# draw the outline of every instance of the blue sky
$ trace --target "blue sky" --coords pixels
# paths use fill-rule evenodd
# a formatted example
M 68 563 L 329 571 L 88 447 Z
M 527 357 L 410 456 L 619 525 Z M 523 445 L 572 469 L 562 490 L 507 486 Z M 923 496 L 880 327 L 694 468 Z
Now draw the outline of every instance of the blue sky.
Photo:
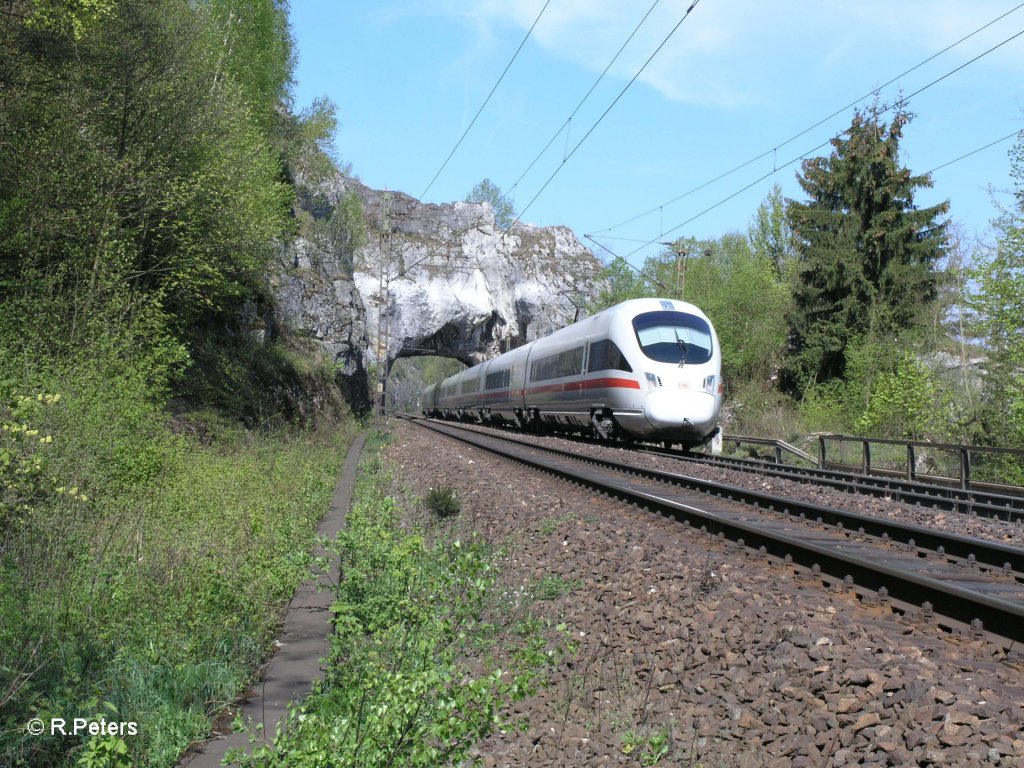
M 827 154 L 828 148 L 814 149 L 850 125 L 851 107 L 787 144 L 782 143 L 1009 11 L 1005 17 L 881 90 L 882 102 L 913 94 L 908 106 L 917 116 L 905 129 L 901 160 L 915 173 L 924 173 L 1024 127 L 1024 33 L 1024 10 L 1015 0 L 863 0 L 841 3 L 834 0 L 701 0 L 601 122 L 597 121 L 684 15 L 692 0 L 661 0 L 566 129 L 559 130 L 655 0 L 550 0 L 531 35 L 445 169 L 430 183 L 479 109 L 545 4 L 545 0 L 378 0 L 362 3 L 327 0 L 292 0 L 291 21 L 297 47 L 296 109 L 326 95 L 338 105 L 338 155 L 366 185 L 402 191 L 434 204 L 462 199 L 486 176 L 510 195 L 520 212 L 552 176 L 559 171 L 522 216 L 526 223 L 570 226 L 581 239 L 587 234 L 637 264 L 659 245 L 638 249 L 645 242 L 688 236 L 704 238 L 747 229 L 757 207 L 776 182 L 787 196 L 803 199 L 795 178 L 799 156 Z M 934 172 L 934 187 L 918 192 L 919 207 L 949 199 L 950 216 L 968 238 L 986 238 L 995 210 L 992 194 L 1005 201 L 1012 184 L 1008 154 L 1013 138 Z M 669 205 L 671 200 L 767 152 L 748 166 Z M 553 143 L 524 177 L 525 171 L 553 136 Z M 955 72 L 958 67 L 1001 43 L 1000 47 Z M 562 161 L 592 127 L 589 137 Z M 653 210 L 622 227 L 616 224 Z

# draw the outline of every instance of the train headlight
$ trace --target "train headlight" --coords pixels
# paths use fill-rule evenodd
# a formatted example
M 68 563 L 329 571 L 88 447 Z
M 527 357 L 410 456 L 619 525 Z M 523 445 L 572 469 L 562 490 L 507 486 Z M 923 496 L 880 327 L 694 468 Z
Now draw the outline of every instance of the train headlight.
M 660 377 L 653 373 L 645 372 L 645 376 L 649 389 L 656 389 L 661 387 L 662 383 Z
M 715 390 L 715 382 L 716 378 L 715 375 L 710 375 L 705 377 L 703 381 L 703 388 L 706 393 L 714 394 Z

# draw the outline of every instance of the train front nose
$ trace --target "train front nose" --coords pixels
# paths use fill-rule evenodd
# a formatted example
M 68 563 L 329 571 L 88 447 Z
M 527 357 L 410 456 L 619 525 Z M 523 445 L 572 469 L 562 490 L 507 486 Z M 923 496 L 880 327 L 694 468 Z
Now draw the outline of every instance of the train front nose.
M 702 392 L 676 392 L 663 390 L 648 393 L 644 402 L 644 415 L 651 426 L 660 431 L 677 430 L 693 431 L 702 435 L 711 430 L 716 425 L 717 403 L 714 395 Z

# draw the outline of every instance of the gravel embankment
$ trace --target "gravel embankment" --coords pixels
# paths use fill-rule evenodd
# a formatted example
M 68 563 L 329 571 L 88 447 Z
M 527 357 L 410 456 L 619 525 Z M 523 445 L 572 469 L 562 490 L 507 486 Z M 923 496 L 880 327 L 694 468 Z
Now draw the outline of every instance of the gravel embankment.
M 454 488 L 463 504 L 461 525 L 481 532 L 508 554 L 500 561 L 507 611 L 514 611 L 526 593 L 555 598 L 534 602 L 533 611 L 567 625 L 578 648 L 555 671 L 550 686 L 515 708 L 531 720 L 529 731 L 490 737 L 479 749 L 487 766 L 587 766 L 648 764 L 663 735 L 669 749 L 657 765 L 706 766 L 840 766 L 851 765 L 1024 766 L 1024 659 L 985 642 L 951 638 L 934 628 L 903 623 L 887 612 L 860 604 L 853 596 L 834 594 L 764 559 L 747 555 L 677 523 L 580 490 L 396 419 L 393 441 L 385 450 L 398 495 L 410 500 L 441 484 Z M 849 497 L 878 514 L 922 514 L 936 524 L 962 526 L 952 515 L 890 508 L 891 502 Z M 1019 527 L 995 523 L 987 537 L 1019 539 Z M 820 503 L 834 504 L 835 490 L 816 493 L 800 483 L 790 483 Z M 745 482 L 782 482 L 711 467 Z M 991 521 L 967 519 L 974 536 Z M 635 461 L 668 461 L 654 457 L 635 457 Z
M 931 527 L 950 533 L 977 537 L 1024 547 L 1024 523 L 998 520 L 939 510 L 873 496 L 869 496 L 763 474 L 685 461 L 610 445 L 591 444 L 554 437 L 529 436 L 529 440 L 542 444 L 636 466 L 681 474 L 709 481 L 718 482 L 854 512 L 892 519 L 905 523 Z

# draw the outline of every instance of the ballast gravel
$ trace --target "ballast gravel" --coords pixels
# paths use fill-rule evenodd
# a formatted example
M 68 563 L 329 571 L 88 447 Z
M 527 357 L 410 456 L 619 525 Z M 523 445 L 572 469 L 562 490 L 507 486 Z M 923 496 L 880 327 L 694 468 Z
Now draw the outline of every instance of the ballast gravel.
M 811 578 L 668 519 L 607 499 L 441 436 L 406 421 L 392 420 L 393 438 L 382 454 L 393 472 L 394 493 L 413 516 L 423 514 L 415 502 L 431 488 L 450 486 L 461 501 L 459 527 L 481 533 L 502 553 L 499 612 L 509 615 L 527 610 L 552 624 L 564 624 L 574 652 L 563 657 L 540 693 L 514 705 L 510 716 L 530 719 L 526 730 L 495 734 L 477 746 L 485 766 L 869 766 L 1024 766 L 1024 656 L 981 639 L 951 637 L 932 625 L 907 623 L 886 609 L 863 604 L 851 593 L 833 593 Z M 817 489 L 819 503 L 840 492 Z M 1015 534 L 995 527 L 993 537 Z

